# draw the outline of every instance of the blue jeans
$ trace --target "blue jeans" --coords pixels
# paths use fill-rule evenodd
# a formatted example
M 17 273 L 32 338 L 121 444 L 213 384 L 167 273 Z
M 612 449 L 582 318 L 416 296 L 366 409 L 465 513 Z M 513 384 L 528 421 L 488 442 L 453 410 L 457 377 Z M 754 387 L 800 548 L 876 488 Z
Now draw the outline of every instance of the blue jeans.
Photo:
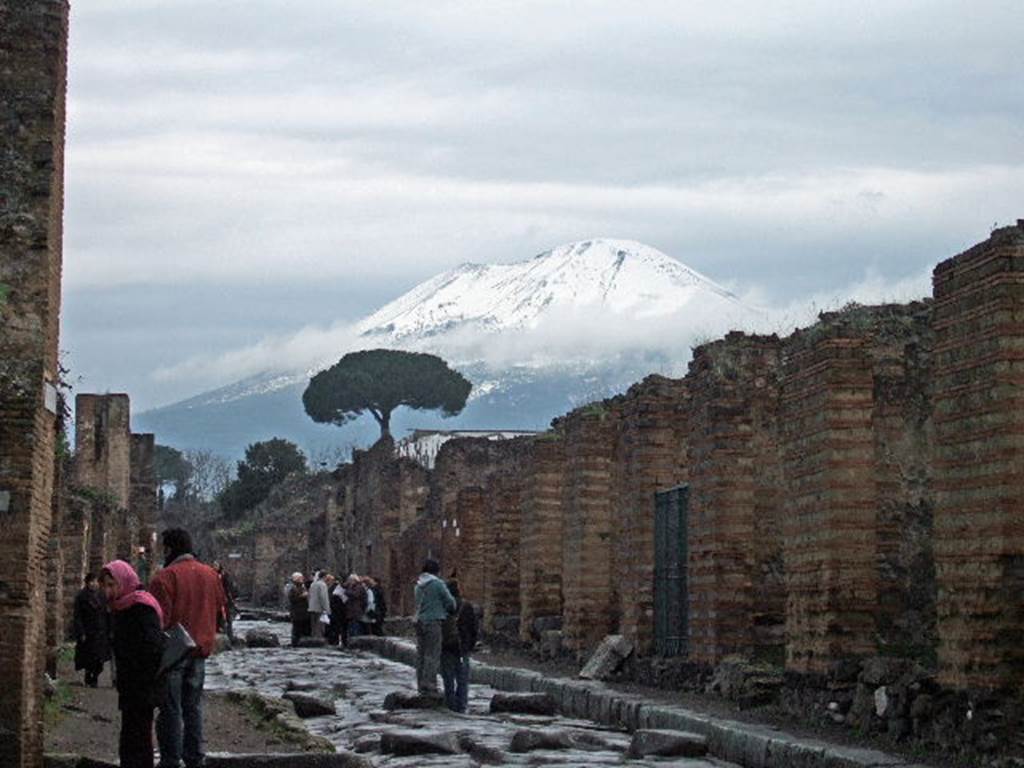
M 441 656 L 441 674 L 443 682 L 446 706 L 453 711 L 463 713 L 468 711 L 468 699 L 470 664 L 470 656 L 444 651 Z
M 359 620 L 348 620 L 348 638 L 353 638 L 361 636 L 364 634 L 363 629 L 363 622 Z
M 202 696 L 205 677 L 205 658 L 191 658 L 167 675 L 167 691 L 156 721 L 156 729 L 160 755 L 159 768 L 178 768 L 183 758 L 186 768 L 197 768 L 202 765 L 205 757 L 203 750 L 203 715 Z

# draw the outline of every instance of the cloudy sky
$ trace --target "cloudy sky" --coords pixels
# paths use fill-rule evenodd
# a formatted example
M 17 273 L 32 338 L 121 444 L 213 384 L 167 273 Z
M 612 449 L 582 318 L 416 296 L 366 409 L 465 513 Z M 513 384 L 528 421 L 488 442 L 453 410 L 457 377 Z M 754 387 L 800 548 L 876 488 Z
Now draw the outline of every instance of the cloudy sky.
M 568 241 L 600 236 L 640 239 L 767 307 L 854 293 L 862 299 L 926 290 L 930 266 L 1024 215 L 1024 46 L 1024 4 L 1018 0 L 958 2 L 695 2 L 448 2 L 308 0 L 80 0 L 72 4 L 63 345 L 80 391 L 130 391 L 136 409 L 165 403 L 225 382 L 225 365 L 181 365 L 352 321 L 437 272 L 465 261 L 520 260 Z

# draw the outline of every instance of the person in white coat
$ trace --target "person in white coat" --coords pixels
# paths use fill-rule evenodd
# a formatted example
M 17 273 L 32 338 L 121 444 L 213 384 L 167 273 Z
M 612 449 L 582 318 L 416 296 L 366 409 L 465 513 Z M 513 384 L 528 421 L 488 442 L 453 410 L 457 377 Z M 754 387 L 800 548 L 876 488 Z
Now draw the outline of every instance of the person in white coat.
M 324 638 L 326 628 L 329 623 L 331 610 L 330 603 L 330 588 L 333 576 L 318 571 L 315 579 L 309 589 L 308 604 L 308 609 L 311 627 L 311 636 L 320 639 Z

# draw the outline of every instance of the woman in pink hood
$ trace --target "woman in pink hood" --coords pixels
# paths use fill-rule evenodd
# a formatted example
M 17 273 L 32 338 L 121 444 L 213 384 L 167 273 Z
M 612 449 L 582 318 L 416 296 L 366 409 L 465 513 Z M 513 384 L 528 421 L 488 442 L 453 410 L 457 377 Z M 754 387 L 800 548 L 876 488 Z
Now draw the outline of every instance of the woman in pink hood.
M 116 560 L 105 565 L 101 572 L 100 581 L 112 613 L 112 643 L 117 675 L 116 679 L 122 720 L 119 746 L 120 768 L 153 768 L 154 760 L 152 737 L 154 710 L 157 699 L 157 676 L 163 652 L 165 637 L 162 631 L 162 611 L 156 599 L 142 588 L 136 571 L 126 561 Z

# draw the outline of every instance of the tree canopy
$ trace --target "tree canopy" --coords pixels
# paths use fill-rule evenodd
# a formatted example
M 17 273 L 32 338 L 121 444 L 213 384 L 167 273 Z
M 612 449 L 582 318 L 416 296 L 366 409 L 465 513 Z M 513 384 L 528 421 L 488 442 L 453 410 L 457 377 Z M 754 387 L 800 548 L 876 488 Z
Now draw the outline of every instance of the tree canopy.
M 469 381 L 440 358 L 434 355 L 395 350 L 377 349 L 346 354 L 333 366 L 313 376 L 303 395 L 303 403 L 307 414 L 316 422 L 342 425 L 368 411 L 380 426 L 382 436 L 389 435 L 391 414 L 399 406 L 425 410 L 440 409 L 445 417 L 457 415 L 464 407 L 472 386 Z
M 237 476 L 221 493 L 219 499 L 222 510 L 229 517 L 236 517 L 266 499 L 273 487 L 285 479 L 289 474 L 306 471 L 306 457 L 295 444 L 282 438 L 274 438 L 269 440 L 251 444 L 246 448 L 244 460 L 237 463 Z
M 186 495 L 192 476 L 193 468 L 181 451 L 172 447 L 159 444 L 155 444 L 154 469 L 159 487 L 169 485 L 173 486 L 172 498 L 181 499 Z

